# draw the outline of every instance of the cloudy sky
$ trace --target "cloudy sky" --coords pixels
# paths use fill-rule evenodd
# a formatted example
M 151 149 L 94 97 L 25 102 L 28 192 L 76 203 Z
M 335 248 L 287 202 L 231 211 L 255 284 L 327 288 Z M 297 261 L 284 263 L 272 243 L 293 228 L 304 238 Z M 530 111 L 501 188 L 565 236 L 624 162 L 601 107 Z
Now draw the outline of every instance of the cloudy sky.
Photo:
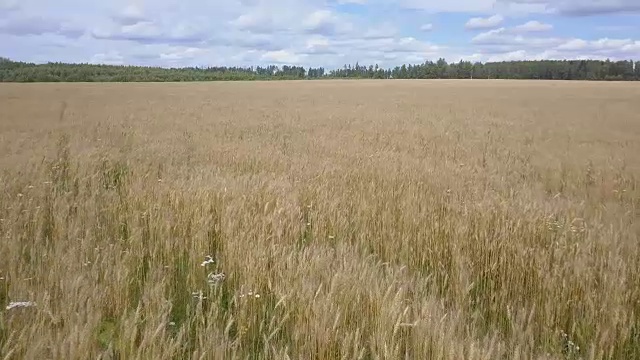
M 640 60 L 640 0 L 225 0 L 115 0 L 107 1 L 65 0 L 0 0 L 0 56 L 22 61 L 39 62 L 55 61 L 168 66 L 190 66 L 288 64 L 334 68 L 346 63 L 377 64 L 387 67 L 405 63 L 418 63 L 443 57 L 449 60 L 494 61 L 520 59 L 610 58 Z

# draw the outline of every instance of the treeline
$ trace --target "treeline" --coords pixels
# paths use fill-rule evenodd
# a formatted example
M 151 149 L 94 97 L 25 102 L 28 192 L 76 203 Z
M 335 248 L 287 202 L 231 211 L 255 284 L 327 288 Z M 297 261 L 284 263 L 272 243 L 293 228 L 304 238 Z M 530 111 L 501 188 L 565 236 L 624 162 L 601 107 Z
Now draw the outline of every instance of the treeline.
M 428 61 L 422 64 L 398 66 L 392 69 L 385 69 L 376 65 L 364 66 L 357 63 L 353 65 L 346 65 L 342 68 L 327 71 L 323 68 L 306 68 L 297 66 L 233 67 L 198 67 L 176 68 L 55 63 L 39 64 L 12 61 L 8 59 L 0 58 L 0 82 L 164 82 L 238 80 L 282 80 L 339 78 L 352 79 L 536 79 L 559 80 L 640 80 L 640 62 L 627 61 L 563 60 L 494 62 L 490 63 L 468 62 L 448 63 L 443 58 L 436 62 Z
M 381 69 L 377 65 L 363 66 L 357 64 L 353 66 L 347 65 L 340 69 L 330 71 L 328 76 L 338 78 L 405 79 L 470 79 L 474 78 L 491 79 L 531 79 L 564 80 L 640 80 L 640 62 L 626 61 L 604 61 L 586 60 L 564 61 L 549 60 L 541 61 L 512 61 L 508 62 L 480 63 L 462 62 L 449 64 L 443 58 L 435 62 L 430 61 L 416 65 L 404 65 L 389 69 Z
M 237 67 L 179 68 L 169 68 L 134 66 L 53 63 L 37 64 L 11 61 L 7 59 L 0 59 L 0 82 L 165 82 L 198 81 L 247 80 L 291 79 L 305 79 L 306 71 L 303 67 L 289 66 L 273 66 L 249 68 Z

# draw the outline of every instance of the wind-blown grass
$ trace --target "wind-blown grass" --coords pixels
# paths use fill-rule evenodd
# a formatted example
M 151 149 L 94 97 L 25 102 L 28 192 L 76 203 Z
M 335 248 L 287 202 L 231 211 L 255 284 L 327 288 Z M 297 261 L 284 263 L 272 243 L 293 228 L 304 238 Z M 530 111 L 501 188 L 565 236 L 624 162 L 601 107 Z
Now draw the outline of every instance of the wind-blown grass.
M 0 91 L 0 354 L 5 358 L 117 358 L 376 359 L 380 358 L 445 359 L 630 359 L 640 357 L 640 224 L 640 120 L 640 88 L 632 84 L 525 82 L 327 82 L 315 83 L 120 84 L 2 85 Z M 9 306 L 18 302 L 33 302 L 34 306 Z

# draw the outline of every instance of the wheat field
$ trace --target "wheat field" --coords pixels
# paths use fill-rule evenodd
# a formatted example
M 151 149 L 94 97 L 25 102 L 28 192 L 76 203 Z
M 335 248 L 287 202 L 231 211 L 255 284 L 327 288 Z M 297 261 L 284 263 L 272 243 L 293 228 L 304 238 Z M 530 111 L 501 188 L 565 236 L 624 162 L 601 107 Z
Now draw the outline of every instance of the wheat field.
M 0 84 L 0 359 L 640 359 L 640 85 L 613 83 L 505 81 L 328 81 L 153 84 Z

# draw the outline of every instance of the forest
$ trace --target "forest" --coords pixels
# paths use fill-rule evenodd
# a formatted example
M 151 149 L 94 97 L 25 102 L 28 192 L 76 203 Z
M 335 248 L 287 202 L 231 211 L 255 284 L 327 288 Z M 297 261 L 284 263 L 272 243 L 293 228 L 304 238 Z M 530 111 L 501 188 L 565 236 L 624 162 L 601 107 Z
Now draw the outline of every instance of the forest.
M 339 69 L 326 70 L 324 67 L 312 68 L 285 65 L 279 66 L 275 65 L 250 67 L 198 67 L 170 68 L 138 66 L 81 64 L 54 63 L 38 64 L 15 61 L 5 58 L 0 58 L 0 82 L 162 82 L 207 81 L 267 80 L 330 79 L 342 78 L 349 79 L 512 79 L 629 81 L 640 80 L 640 61 L 627 60 L 623 61 L 579 60 L 553 60 L 476 63 L 465 61 L 450 63 L 442 58 L 435 62 L 430 61 L 420 64 L 398 66 L 394 68 L 383 68 L 377 65 L 348 64 Z

